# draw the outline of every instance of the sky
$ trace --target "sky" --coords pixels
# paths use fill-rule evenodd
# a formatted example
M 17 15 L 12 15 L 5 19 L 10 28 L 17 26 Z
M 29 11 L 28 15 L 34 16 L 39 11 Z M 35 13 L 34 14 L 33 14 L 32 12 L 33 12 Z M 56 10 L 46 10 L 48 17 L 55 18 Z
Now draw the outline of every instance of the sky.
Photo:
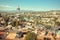
M 60 0 L 0 0 L 0 10 L 17 10 L 18 6 L 20 7 L 20 10 L 29 10 L 38 11 L 42 11 L 55 10 L 60 10 Z

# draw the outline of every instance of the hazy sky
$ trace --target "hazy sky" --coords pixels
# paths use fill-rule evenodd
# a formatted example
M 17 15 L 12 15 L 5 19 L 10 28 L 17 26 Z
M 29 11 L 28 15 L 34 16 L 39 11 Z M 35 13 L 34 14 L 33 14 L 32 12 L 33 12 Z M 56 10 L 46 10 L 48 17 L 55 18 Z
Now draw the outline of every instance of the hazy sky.
M 60 10 L 60 0 L 0 0 L 0 10 L 16 10 L 16 9 L 18 6 L 18 4 L 22 11 L 23 10 L 28 10 L 41 11 L 54 10 Z

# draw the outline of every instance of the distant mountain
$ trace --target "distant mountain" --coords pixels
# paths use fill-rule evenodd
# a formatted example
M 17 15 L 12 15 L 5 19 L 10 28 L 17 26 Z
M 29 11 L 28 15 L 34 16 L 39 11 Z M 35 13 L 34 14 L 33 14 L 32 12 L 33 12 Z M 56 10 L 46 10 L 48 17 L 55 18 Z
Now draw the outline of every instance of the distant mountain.
M 60 12 L 60 10 L 51 10 L 48 12 Z
M 20 12 L 55 12 L 60 12 L 60 10 L 56 10 L 44 11 L 39 11 L 27 10 L 20 10 Z M 18 10 L 0 10 L 0 12 L 19 12 Z
M 19 12 L 18 10 L 0 10 L 0 12 Z M 34 12 L 31 10 L 20 10 L 20 12 L 30 12 Z

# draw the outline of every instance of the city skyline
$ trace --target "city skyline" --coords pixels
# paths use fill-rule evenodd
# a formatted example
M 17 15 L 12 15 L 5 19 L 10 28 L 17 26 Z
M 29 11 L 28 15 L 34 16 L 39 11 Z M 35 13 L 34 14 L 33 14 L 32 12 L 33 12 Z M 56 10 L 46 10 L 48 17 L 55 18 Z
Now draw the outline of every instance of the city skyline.
M 0 10 L 17 10 L 15 9 L 19 6 L 21 10 L 29 10 L 38 11 L 42 11 L 55 10 L 60 10 L 60 0 L 0 0 Z

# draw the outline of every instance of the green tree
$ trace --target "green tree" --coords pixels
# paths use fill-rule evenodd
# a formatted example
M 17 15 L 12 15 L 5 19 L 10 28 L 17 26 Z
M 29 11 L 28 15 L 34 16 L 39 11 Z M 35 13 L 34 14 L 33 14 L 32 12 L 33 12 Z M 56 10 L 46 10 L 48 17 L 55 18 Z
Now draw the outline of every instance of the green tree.
M 25 38 L 25 40 L 37 40 L 37 35 L 34 33 L 33 32 L 29 32 L 29 34 L 28 32 Z

